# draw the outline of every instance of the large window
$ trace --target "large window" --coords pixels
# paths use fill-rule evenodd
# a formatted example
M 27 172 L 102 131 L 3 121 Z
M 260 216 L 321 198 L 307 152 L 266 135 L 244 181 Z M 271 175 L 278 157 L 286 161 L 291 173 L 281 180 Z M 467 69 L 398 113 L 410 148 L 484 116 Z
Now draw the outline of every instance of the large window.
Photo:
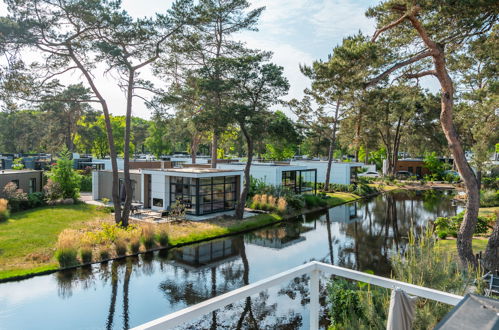
M 236 176 L 227 176 L 223 177 L 203 178 L 193 178 L 171 177 L 171 194 L 170 205 L 172 205 L 177 201 L 185 205 L 186 209 L 186 213 L 199 215 L 235 209 L 237 198 L 237 187 Z
M 282 171 L 282 185 L 288 189 L 298 194 L 301 193 L 316 193 L 316 183 L 317 169 L 311 169 L 307 170 Z

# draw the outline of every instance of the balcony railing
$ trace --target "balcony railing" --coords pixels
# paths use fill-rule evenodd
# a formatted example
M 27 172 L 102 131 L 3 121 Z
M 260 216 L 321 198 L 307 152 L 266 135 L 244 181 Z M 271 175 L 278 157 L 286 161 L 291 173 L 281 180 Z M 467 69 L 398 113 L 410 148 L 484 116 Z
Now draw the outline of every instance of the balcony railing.
M 310 322 L 309 329 L 315 330 L 319 328 L 319 314 L 320 310 L 319 299 L 319 278 L 321 273 L 327 275 L 333 275 L 390 289 L 394 289 L 399 288 L 409 294 L 455 306 L 464 297 L 445 292 L 390 279 L 353 270 L 319 262 L 313 261 L 240 288 L 178 311 L 136 327 L 135 330 L 144 329 L 169 329 L 191 321 L 216 310 L 277 285 L 280 285 L 297 277 L 305 275 L 309 275 L 310 297 Z

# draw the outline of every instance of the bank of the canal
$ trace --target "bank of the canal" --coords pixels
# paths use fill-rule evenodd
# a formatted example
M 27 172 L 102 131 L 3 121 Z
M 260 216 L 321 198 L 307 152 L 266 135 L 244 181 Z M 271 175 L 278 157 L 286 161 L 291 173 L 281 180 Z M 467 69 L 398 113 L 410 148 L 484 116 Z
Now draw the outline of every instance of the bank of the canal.
M 463 209 L 451 202 L 452 196 L 445 192 L 392 192 L 300 216 L 294 219 L 239 235 L 154 252 L 101 264 L 0 284 L 0 327 L 7 329 L 102 329 L 129 328 L 291 268 L 312 260 L 317 260 L 363 271 L 370 270 L 379 275 L 389 275 L 391 270 L 390 255 L 404 250 L 409 230 L 421 231 L 429 221 L 439 216 L 453 216 Z M 189 329 L 222 328 L 237 328 L 237 324 L 253 324 L 260 328 L 305 329 L 308 322 L 307 304 L 308 287 L 306 278 L 298 278 L 206 316 L 183 328 Z
M 89 221 L 108 216 L 100 211 L 94 206 L 80 204 L 72 206 L 65 206 L 47 207 L 25 211 L 14 215 L 14 217 L 0 226 L 0 241 L 3 252 L 0 256 L 0 283 L 15 280 L 25 279 L 33 276 L 49 274 L 61 269 L 53 257 L 58 234 L 68 228 L 82 228 Z M 169 248 L 178 247 L 186 245 L 243 233 L 287 220 L 297 216 L 361 199 L 362 197 L 349 193 L 337 192 L 335 193 L 328 193 L 327 206 L 303 210 L 298 213 L 290 213 L 285 215 L 271 214 L 260 214 L 242 220 L 232 221 L 225 219 L 219 219 L 200 222 L 189 221 L 178 225 L 171 224 L 169 234 Z M 165 248 L 158 246 L 140 253 L 150 252 Z M 137 254 L 128 254 L 126 255 L 106 260 L 119 259 L 136 255 Z

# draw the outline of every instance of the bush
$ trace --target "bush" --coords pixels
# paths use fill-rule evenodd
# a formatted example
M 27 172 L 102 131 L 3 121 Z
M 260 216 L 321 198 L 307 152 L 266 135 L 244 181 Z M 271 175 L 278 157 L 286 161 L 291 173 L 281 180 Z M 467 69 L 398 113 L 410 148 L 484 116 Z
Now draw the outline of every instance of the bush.
M 75 200 L 79 197 L 81 175 L 76 172 L 73 168 L 73 163 L 69 156 L 69 152 L 65 151 L 61 153 L 61 155 L 57 162 L 52 168 L 48 175 L 50 179 L 59 184 L 62 192 L 62 198 L 71 198 Z
M 55 256 L 59 263 L 62 268 L 74 266 L 79 264 L 77 257 L 78 251 L 77 243 L 80 237 L 76 231 L 70 229 L 66 229 L 59 234 L 58 241 L 56 245 L 56 251 Z
M 443 230 L 442 230 L 437 233 L 437 234 L 440 239 L 446 239 L 448 235 L 447 231 Z
M 105 261 L 109 259 L 110 259 L 110 246 L 108 245 L 104 245 L 106 246 L 101 246 L 99 250 L 99 254 L 100 258 L 101 261 Z
M 92 175 L 82 175 L 81 178 L 79 189 L 80 192 L 91 192 L 92 190 Z
M 305 206 L 305 201 L 303 196 L 301 195 L 291 195 L 286 197 L 286 201 L 288 205 L 288 206 L 297 211 L 298 211 L 302 210 Z
M 482 177 L 482 187 L 486 189 L 499 190 L 499 178 L 498 176 L 494 176 L 492 177 Z
M 169 243 L 169 237 L 167 232 L 165 228 L 161 228 L 159 231 L 158 236 L 158 240 L 159 244 L 163 247 L 167 247 Z
M 303 197 L 305 202 L 305 206 L 310 209 L 313 208 L 320 206 L 326 206 L 327 204 L 326 200 L 321 198 L 321 197 L 314 195 L 303 195 Z
M 18 212 L 16 211 L 24 210 L 29 208 L 28 196 L 22 189 L 18 189 L 17 185 L 12 182 L 8 182 L 3 189 L 3 194 L 7 199 L 9 203 L 10 210 L 13 212 Z
M 464 212 L 462 212 L 457 215 L 452 217 L 439 217 L 434 221 L 435 231 L 437 234 L 437 236 L 443 235 L 443 231 L 444 232 L 453 236 L 456 237 L 464 217 Z M 474 234 L 486 234 L 490 226 L 490 218 L 482 216 L 477 217 L 477 222 Z
M 499 206 L 499 190 L 482 190 L 480 193 L 480 206 L 483 207 L 492 207 Z
M 10 214 L 8 206 L 8 201 L 5 199 L 0 199 L 0 222 L 4 222 L 5 221 L 9 218 Z
M 284 197 L 280 197 L 277 202 L 277 208 L 278 212 L 282 213 L 286 212 L 288 203 Z
M 28 203 L 30 208 L 34 208 L 44 206 L 46 205 L 45 197 L 43 193 L 41 192 L 34 192 L 36 193 L 31 193 L 27 195 Z
M 155 245 L 155 235 L 153 226 L 149 225 L 147 225 L 142 227 L 142 238 L 143 244 L 146 250 L 152 249 Z
M 117 239 L 114 243 L 114 245 L 117 256 L 122 256 L 126 255 L 127 251 L 127 247 L 126 240 L 119 238 L 121 239 Z
M 89 246 L 85 246 L 80 249 L 80 253 L 81 259 L 83 263 L 90 263 L 92 262 L 92 258 L 93 252 L 91 247 Z
M 54 201 L 59 199 L 62 198 L 63 192 L 62 194 L 62 189 L 60 184 L 49 178 L 47 182 L 43 188 L 45 198 L 49 201 Z
M 130 241 L 130 251 L 134 254 L 135 254 L 139 253 L 140 249 L 140 234 L 135 234 L 131 236 Z

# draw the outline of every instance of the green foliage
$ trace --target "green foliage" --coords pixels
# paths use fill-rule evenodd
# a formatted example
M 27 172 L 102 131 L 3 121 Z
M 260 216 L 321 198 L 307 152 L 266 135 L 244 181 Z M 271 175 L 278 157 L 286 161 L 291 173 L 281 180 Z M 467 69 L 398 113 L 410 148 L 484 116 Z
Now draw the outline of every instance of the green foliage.
M 37 192 L 33 193 L 29 193 L 27 196 L 28 200 L 29 208 L 33 208 L 45 206 L 46 204 L 45 197 L 43 192 Z
M 92 190 L 92 175 L 81 175 L 81 178 L 79 190 L 81 192 L 91 192 Z
M 16 184 L 10 181 L 3 189 L 3 195 L 7 198 L 10 210 L 13 212 L 17 212 L 23 210 L 30 209 L 29 204 L 28 195 L 22 189 L 18 189 Z
M 160 230 L 158 234 L 158 238 L 157 239 L 159 244 L 163 247 L 167 247 L 169 242 L 169 238 L 168 234 L 166 230 Z
M 82 247 L 80 250 L 80 254 L 82 262 L 86 264 L 89 263 L 93 262 L 92 261 L 93 252 L 91 248 L 86 247 Z
M 327 202 L 325 199 L 318 195 L 310 195 L 306 194 L 304 195 L 303 196 L 303 200 L 304 198 L 306 208 L 311 209 L 317 207 L 322 207 L 327 206 Z
M 73 162 L 69 157 L 69 153 L 66 151 L 61 154 L 61 155 L 56 164 L 52 167 L 51 172 L 47 174 L 51 180 L 55 183 L 59 184 L 61 189 L 62 198 L 71 198 L 75 200 L 79 197 L 79 190 L 81 179 L 81 175 L 76 172 L 73 168 Z
M 462 212 L 457 215 L 452 217 L 439 217 L 434 221 L 435 231 L 439 237 L 443 236 L 444 234 L 449 235 L 456 237 L 464 217 L 464 212 Z M 474 234 L 485 234 L 491 226 L 490 225 L 491 219 L 480 215 L 477 219 L 477 222 Z
M 287 198 L 286 199 L 288 206 L 297 211 L 301 210 L 306 207 L 304 196 L 302 195 L 289 195 L 285 197 Z
M 61 185 L 53 180 L 49 178 L 46 184 L 43 188 L 45 198 L 49 201 L 54 201 L 59 199 L 62 198 L 62 194 L 63 194 Z
M 79 264 L 77 257 L 77 249 L 71 248 L 67 248 L 69 249 L 60 249 L 56 251 L 55 256 L 55 257 L 59 263 L 62 268 L 68 267 L 75 266 Z
M 23 159 L 21 158 L 17 158 L 13 160 L 12 169 L 15 170 L 20 170 L 24 169 Z
M 432 179 L 437 180 L 441 179 L 442 176 L 444 171 L 444 165 L 437 156 L 436 152 L 426 153 L 424 159 L 425 168 L 426 166 L 430 172 L 432 176 Z
M 453 255 L 446 251 L 435 248 L 435 241 L 430 230 L 426 230 L 417 240 L 411 235 L 406 251 L 403 255 L 395 255 L 392 259 L 393 277 L 397 280 L 435 289 L 454 294 L 463 295 L 476 285 L 480 295 L 482 282 L 480 278 L 481 274 L 475 272 L 471 269 L 462 269 Z M 426 299 L 420 297 L 413 326 L 414 329 L 429 329 L 434 327 L 452 307 L 443 303 L 439 303 Z
M 259 179 L 255 178 L 252 176 L 250 176 L 250 186 L 248 194 L 248 199 L 252 198 L 255 194 L 258 194 L 267 193 L 266 188 L 267 190 L 267 186 L 264 180 Z
M 483 207 L 490 207 L 499 206 L 499 190 L 482 190 L 480 193 L 480 206 Z
M 499 176 L 492 176 L 490 177 L 482 177 L 482 182 L 483 188 L 488 189 L 499 190 Z
M 289 146 L 283 146 L 271 144 L 266 144 L 266 152 L 262 155 L 264 159 L 271 160 L 277 160 L 279 161 L 291 159 L 295 154 L 294 148 Z

